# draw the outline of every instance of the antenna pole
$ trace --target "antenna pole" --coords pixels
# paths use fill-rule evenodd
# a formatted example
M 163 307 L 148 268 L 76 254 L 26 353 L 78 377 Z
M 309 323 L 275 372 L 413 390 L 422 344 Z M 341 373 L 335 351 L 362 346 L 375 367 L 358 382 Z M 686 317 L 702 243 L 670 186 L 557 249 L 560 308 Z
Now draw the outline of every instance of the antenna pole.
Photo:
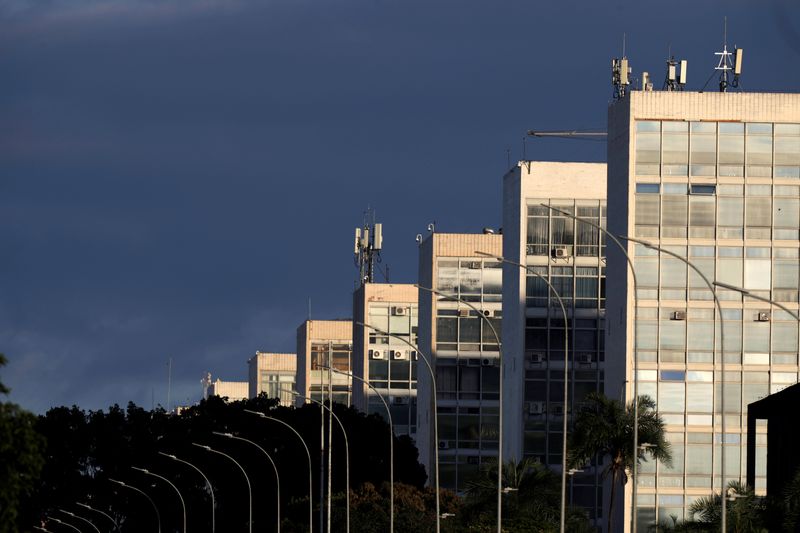
M 168 380 L 167 403 L 167 413 L 171 412 L 171 383 L 172 361 L 172 356 L 168 360 Z
M 355 228 L 354 256 L 359 272 L 359 286 L 373 282 L 375 277 L 375 262 L 381 262 L 380 254 L 382 247 L 382 224 L 375 222 L 376 219 L 374 211 L 369 207 L 365 213 L 363 228 Z

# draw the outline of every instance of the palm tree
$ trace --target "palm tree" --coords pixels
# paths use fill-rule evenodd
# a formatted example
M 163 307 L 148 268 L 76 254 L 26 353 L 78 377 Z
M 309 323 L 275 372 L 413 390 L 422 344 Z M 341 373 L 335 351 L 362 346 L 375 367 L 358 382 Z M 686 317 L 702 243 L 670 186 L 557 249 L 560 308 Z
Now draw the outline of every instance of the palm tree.
M 611 486 L 608 516 L 608 531 L 613 531 L 612 524 L 616 490 L 618 485 L 625 485 L 628 480 L 628 473 L 632 467 L 634 455 L 633 450 L 634 402 L 624 406 L 621 402 L 594 392 L 586 397 L 584 404 L 576 417 L 570 445 L 570 463 L 572 467 L 583 467 L 595 457 L 602 461 L 608 460 L 608 464 L 603 471 L 603 477 L 611 476 Z M 658 460 L 667 465 L 671 465 L 671 455 L 669 443 L 665 439 L 664 422 L 655 410 L 656 406 L 655 401 L 648 396 L 640 396 L 638 400 L 638 443 L 648 443 L 648 446 L 640 446 L 636 455 L 638 462 L 648 457 Z
M 732 481 L 728 484 L 726 495 L 730 501 L 727 507 L 727 527 L 736 533 L 759 533 L 768 531 L 764 525 L 764 514 L 765 506 L 763 498 L 756 496 L 752 488 L 738 481 Z M 721 522 L 721 497 L 719 493 L 712 496 L 696 499 L 689 508 L 689 513 L 696 523 L 708 525 L 712 529 L 718 529 Z

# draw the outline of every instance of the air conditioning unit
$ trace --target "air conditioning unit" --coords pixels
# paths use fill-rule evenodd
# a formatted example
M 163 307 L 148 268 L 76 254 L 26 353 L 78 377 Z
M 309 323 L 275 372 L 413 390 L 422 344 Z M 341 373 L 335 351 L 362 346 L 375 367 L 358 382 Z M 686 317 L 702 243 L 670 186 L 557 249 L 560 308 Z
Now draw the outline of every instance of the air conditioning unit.
M 458 312 L 458 316 L 461 318 L 466 318 L 470 316 L 470 309 L 459 309 Z
M 590 353 L 580 353 L 577 358 L 579 363 L 586 364 L 588 364 L 592 363 L 592 354 Z
M 481 365 L 486 367 L 495 365 L 493 359 L 489 358 L 483 358 L 481 361 Z
M 545 354 L 542 352 L 534 352 L 530 354 L 530 359 L 532 363 L 540 363 L 544 362 L 545 358 Z
M 760 322 L 768 322 L 770 319 L 770 313 L 768 312 L 758 312 L 756 320 Z
M 449 441 L 445 440 L 439 440 L 438 443 L 438 447 L 440 450 L 445 449 L 449 449 Z
M 379 350 L 369 350 L 369 355 L 370 359 L 379 360 L 384 358 L 383 352 Z
M 551 409 L 553 414 L 559 416 L 563 415 L 564 413 L 564 408 L 563 404 L 553 404 Z
M 398 306 L 392 308 L 392 312 L 394 316 L 405 316 L 407 313 L 407 308 Z
M 686 320 L 686 312 L 684 311 L 673 311 L 671 315 L 671 320 L 675 320 L 680 321 Z
M 537 415 L 545 413 L 545 402 L 529 402 L 528 407 L 528 413 L 532 415 Z
M 390 352 L 392 361 L 393 360 L 404 360 L 408 359 L 407 352 L 403 350 L 391 350 Z
M 568 258 L 572 255 L 571 251 L 571 247 L 567 246 L 555 246 L 552 250 L 552 258 Z
M 481 267 L 481 262 L 479 261 L 472 261 L 467 264 L 467 267 L 471 269 L 480 269 Z
M 398 405 L 408 405 L 409 401 L 407 400 L 409 400 L 407 396 L 395 396 L 393 399 L 393 404 Z

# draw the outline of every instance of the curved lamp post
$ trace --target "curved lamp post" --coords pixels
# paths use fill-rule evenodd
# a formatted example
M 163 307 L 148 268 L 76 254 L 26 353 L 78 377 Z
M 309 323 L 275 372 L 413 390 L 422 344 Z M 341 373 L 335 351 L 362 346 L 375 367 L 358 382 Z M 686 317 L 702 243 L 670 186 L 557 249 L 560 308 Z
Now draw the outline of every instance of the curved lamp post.
M 143 473 L 160 479 L 164 481 L 170 485 L 177 493 L 181 503 L 183 515 L 183 533 L 186 533 L 187 529 L 187 525 L 186 510 L 185 502 L 180 492 L 176 486 L 170 481 L 165 477 L 155 473 L 143 468 L 132 466 L 131 468 L 135 470 Z
M 502 455 L 503 441 L 503 368 L 502 345 L 498 334 L 490 320 L 484 315 L 482 311 L 472 304 L 455 296 L 441 291 L 416 284 L 417 288 L 463 304 L 475 311 L 480 319 L 481 319 L 487 324 L 496 340 L 498 347 L 499 381 L 498 430 L 498 459 L 497 502 L 497 533 L 501 533 L 502 529 L 502 483 L 503 461 Z
M 215 533 L 215 499 L 213 487 L 206 475 L 195 465 L 185 460 L 178 458 L 174 455 L 169 454 L 159 451 L 158 453 L 161 455 L 176 461 L 186 464 L 198 472 L 203 478 L 208 486 L 211 498 L 211 527 L 212 533 Z
M 98 527 L 93 524 L 92 522 L 87 519 L 72 512 L 59 508 L 58 511 L 72 517 L 73 518 L 78 519 L 89 524 L 97 533 L 101 533 Z
M 95 512 L 101 514 L 110 520 L 114 526 L 115 531 L 120 529 L 116 521 L 108 514 L 87 504 L 80 502 L 75 502 L 76 505 L 83 507 L 87 509 Z
M 309 397 L 302 395 L 295 391 L 281 388 L 280 390 L 294 395 L 307 401 L 310 401 L 319 405 L 329 412 L 332 417 L 336 420 L 342 432 L 345 443 L 346 479 L 346 490 L 347 494 L 346 501 L 346 531 L 349 533 L 350 529 L 350 475 L 349 444 L 347 434 L 343 424 L 338 416 L 333 411 L 330 407 L 325 405 L 324 403 Z M 330 491 L 329 490 L 328 495 L 329 501 L 331 497 Z
M 53 521 L 61 525 L 63 525 L 75 530 L 79 533 L 82 533 L 80 529 L 75 526 L 74 525 L 59 519 L 59 518 L 48 516 L 50 515 L 45 515 L 45 519 Z
M 726 488 L 725 478 L 726 474 L 725 469 L 726 464 L 725 457 L 726 426 L 725 419 L 726 414 L 725 409 L 725 397 L 724 393 L 725 371 L 724 323 L 721 306 L 714 288 L 714 284 L 710 282 L 703 272 L 687 259 L 674 252 L 664 249 L 659 246 L 644 240 L 625 236 L 618 236 L 622 239 L 641 244 L 649 248 L 673 257 L 683 262 L 699 275 L 710 290 L 714 300 L 720 320 L 720 336 L 721 372 L 722 376 L 721 385 L 720 403 L 721 425 L 720 459 L 721 481 L 721 491 L 724 495 Z M 721 497 L 721 531 L 726 532 L 726 497 Z M 713 477 L 712 479 L 712 491 L 713 489 Z
M 248 491 L 249 509 L 248 522 L 249 532 L 252 533 L 252 491 L 250 481 L 245 471 L 239 463 L 231 456 L 223 452 L 214 449 L 209 446 L 192 442 L 192 445 L 196 446 L 210 452 L 226 457 L 234 463 L 240 469 L 246 480 Z
M 280 533 L 281 516 L 280 507 L 280 479 L 277 467 L 271 456 L 264 448 L 253 441 L 239 436 L 234 435 L 231 433 L 214 432 L 212 434 L 228 438 L 246 442 L 258 448 L 267 458 L 272 466 L 276 476 L 277 494 L 276 511 L 277 509 L 277 533 Z
M 158 533 L 161 533 L 161 523 L 159 510 L 154 501 L 149 495 L 140 489 L 136 487 L 121 481 L 112 478 L 108 478 L 110 482 L 114 483 L 121 486 L 132 490 L 142 495 L 149 501 L 153 508 L 156 514 L 157 522 L 157 529 Z
M 433 393 L 432 397 L 433 401 L 434 435 L 434 453 L 435 487 L 436 525 L 436 532 L 439 533 L 441 516 L 440 509 L 439 456 L 438 439 L 438 425 L 437 390 L 435 372 L 428 357 L 415 345 L 408 340 L 398 335 L 389 333 L 378 328 L 362 322 L 354 322 L 358 327 L 365 327 L 374 331 L 379 335 L 391 337 L 401 341 L 416 351 L 418 355 L 424 362 L 431 376 Z
M 634 323 L 632 345 L 633 343 L 633 394 L 634 400 L 633 455 L 632 476 L 633 480 L 632 495 L 631 532 L 636 533 L 637 529 L 636 511 L 637 507 L 638 465 L 639 452 L 638 439 L 638 406 L 639 402 L 638 385 L 638 329 L 639 325 L 638 316 L 638 283 L 633 261 L 629 254 L 625 245 L 614 235 L 600 225 L 591 220 L 574 215 L 566 211 L 541 203 L 541 206 L 577 221 L 590 225 L 608 237 L 619 249 L 625 258 L 632 276 L 634 304 Z
M 563 393 L 564 397 L 562 439 L 562 458 L 560 524 L 560 533 L 565 533 L 567 469 L 567 439 L 569 406 L 568 402 L 569 392 L 569 336 L 569 320 L 563 300 L 547 277 L 537 272 L 530 267 L 495 255 L 476 251 L 475 254 L 494 258 L 501 262 L 521 268 L 540 279 L 547 285 L 559 303 L 564 321 L 564 380 Z M 574 358 L 572 367 L 574 371 Z
M 394 438 L 392 417 L 389 406 L 385 399 L 371 383 L 367 380 L 357 376 L 351 373 L 342 371 L 329 367 L 331 371 L 338 374 L 344 375 L 357 380 L 367 385 L 381 400 L 387 411 L 388 420 L 390 432 L 389 433 L 390 438 L 389 451 L 390 455 L 389 464 L 390 490 L 390 533 L 394 533 L 394 465 L 393 442 Z M 320 367 L 323 368 L 329 368 L 327 367 Z
M 307 454 L 308 459 L 309 491 L 309 532 L 312 532 L 313 522 L 313 501 L 312 496 L 313 492 L 312 467 L 311 455 L 308 447 L 305 441 L 297 430 L 289 424 L 277 418 L 270 417 L 263 413 L 256 411 L 244 409 L 245 412 L 256 415 L 264 419 L 273 421 L 283 425 L 292 431 L 298 438 L 302 444 Z
M 39 526 L 33 526 L 32 525 L 33 529 L 47 533 L 53 533 L 51 531 Z

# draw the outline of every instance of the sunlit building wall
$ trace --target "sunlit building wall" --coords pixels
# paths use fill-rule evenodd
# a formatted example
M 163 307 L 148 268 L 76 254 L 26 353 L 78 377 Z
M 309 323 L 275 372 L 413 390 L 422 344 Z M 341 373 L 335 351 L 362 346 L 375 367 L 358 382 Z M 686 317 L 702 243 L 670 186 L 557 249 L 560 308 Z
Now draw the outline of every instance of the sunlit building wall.
M 285 390 L 295 390 L 296 381 L 297 358 L 294 353 L 279 353 L 257 352 L 248 362 L 248 389 L 249 397 L 253 398 L 264 392 L 271 398 L 279 398 L 281 405 L 294 405 L 294 396 Z
M 328 368 L 334 368 L 348 373 L 352 372 L 352 322 L 348 319 L 341 320 L 307 320 L 297 328 L 297 390 L 301 395 L 318 400 L 327 399 L 332 396 L 334 402 L 350 405 L 351 399 L 351 379 L 347 376 L 329 371 Z M 298 397 L 295 404 L 300 405 L 306 401 Z

